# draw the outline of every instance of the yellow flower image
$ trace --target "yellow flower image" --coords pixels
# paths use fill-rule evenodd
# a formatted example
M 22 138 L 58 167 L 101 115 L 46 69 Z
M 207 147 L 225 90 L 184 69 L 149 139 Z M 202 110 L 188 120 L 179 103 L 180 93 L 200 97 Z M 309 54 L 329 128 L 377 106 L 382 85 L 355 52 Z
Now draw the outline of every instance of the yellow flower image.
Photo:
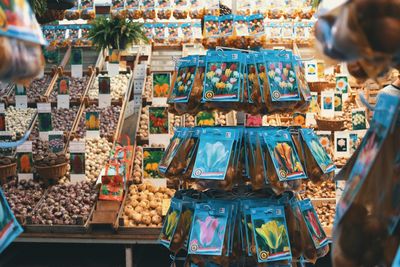
M 283 238 L 286 234 L 284 225 L 277 222 L 277 221 L 273 220 L 268 222 L 264 224 L 259 228 L 256 228 L 256 230 L 257 234 L 261 236 L 265 241 L 268 246 L 272 249 L 277 249 L 281 244 L 283 240 Z
M 210 79 L 213 78 L 215 76 L 215 72 L 211 71 L 210 71 L 208 72 L 207 72 L 206 76 L 208 76 L 206 77 Z
M 147 151 L 146 150 L 143 154 L 144 158 L 146 158 L 150 156 L 150 153 Z
M 336 96 L 335 95 L 334 102 L 334 107 L 336 107 L 340 106 L 342 101 L 341 101 L 340 97 Z

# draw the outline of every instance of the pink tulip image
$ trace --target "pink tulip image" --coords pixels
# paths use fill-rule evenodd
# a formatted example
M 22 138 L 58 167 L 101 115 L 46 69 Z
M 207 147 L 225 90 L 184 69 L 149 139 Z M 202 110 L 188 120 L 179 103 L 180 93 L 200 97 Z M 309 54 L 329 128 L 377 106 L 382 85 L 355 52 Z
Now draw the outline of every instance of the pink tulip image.
M 219 226 L 219 220 L 210 216 L 209 216 L 207 217 L 206 217 L 205 221 L 198 220 L 198 221 L 200 225 L 200 242 L 205 246 L 206 246 L 210 245 L 216 232 L 217 227 Z

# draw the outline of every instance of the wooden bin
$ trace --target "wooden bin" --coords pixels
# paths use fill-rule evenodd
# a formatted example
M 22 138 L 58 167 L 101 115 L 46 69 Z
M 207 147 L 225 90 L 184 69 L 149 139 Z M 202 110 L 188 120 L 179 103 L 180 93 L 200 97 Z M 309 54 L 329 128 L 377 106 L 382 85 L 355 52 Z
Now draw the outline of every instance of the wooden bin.
M 52 166 L 48 166 L 44 167 L 40 166 L 34 166 L 39 176 L 44 179 L 56 179 L 61 177 L 65 175 L 67 171 L 68 167 L 68 162 L 66 162 L 64 163 Z
M 3 184 L 8 177 L 15 176 L 17 172 L 17 163 L 12 163 L 7 165 L 1 166 L 0 167 L 0 183 Z
M 323 131 L 336 131 L 344 129 L 344 121 L 342 120 L 333 120 L 321 119 L 317 118 L 316 120 L 317 122 L 318 130 Z

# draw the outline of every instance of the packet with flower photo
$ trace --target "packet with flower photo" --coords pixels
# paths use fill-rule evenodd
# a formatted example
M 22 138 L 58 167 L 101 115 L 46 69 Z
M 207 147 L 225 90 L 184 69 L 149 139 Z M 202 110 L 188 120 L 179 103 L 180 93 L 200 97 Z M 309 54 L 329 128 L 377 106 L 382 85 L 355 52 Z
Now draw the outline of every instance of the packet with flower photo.
M 180 102 L 187 103 L 192 90 L 197 69 L 199 56 L 189 56 L 183 58 L 178 61 L 177 66 L 177 72 L 175 78 L 172 83 L 172 92 L 168 98 L 167 103 L 175 103 Z
M 158 167 L 161 174 L 165 174 L 167 172 L 170 165 L 176 153 L 179 149 L 179 147 L 182 143 L 185 138 L 186 138 L 188 129 L 186 128 L 178 128 L 175 132 L 173 137 L 166 150 L 162 158 L 161 159 Z
M 225 239 L 229 214 L 231 213 L 231 206 L 224 203 L 220 203 L 217 201 L 213 201 L 212 205 L 208 203 L 204 203 L 196 204 L 195 208 L 194 217 L 192 221 L 189 244 L 188 254 L 203 255 L 210 255 L 221 256 Z
M 350 138 L 349 134 L 351 134 L 347 131 L 335 131 L 334 134 L 334 156 L 337 158 L 341 157 L 345 158 L 349 158 L 350 156 Z
M 301 99 L 297 105 L 296 104 L 295 110 L 303 111 L 307 111 L 311 105 L 312 97 L 310 89 L 305 76 L 305 69 L 304 69 L 301 61 L 294 58 L 293 59 L 293 64 L 295 73 L 297 77 L 298 82 L 298 86 L 301 93 Z
M 356 109 L 352 109 L 351 113 L 352 117 L 352 126 L 353 130 L 364 130 L 367 128 L 366 117 L 366 112 L 365 108 L 358 108 Z
M 144 149 L 143 147 L 143 161 L 142 165 L 143 171 L 143 177 L 146 178 L 161 178 L 161 177 L 158 166 L 161 159 L 164 153 L 164 148 L 145 147 Z
M 247 112 L 253 111 L 252 112 L 252 113 L 256 113 L 258 114 L 262 107 L 262 99 L 263 97 L 262 92 L 260 88 L 260 81 L 259 76 L 257 70 L 255 58 L 258 56 L 262 56 L 261 54 L 257 53 L 258 54 L 250 53 L 246 55 L 246 64 L 247 70 L 246 74 L 247 88 L 248 102 L 253 105 L 249 106 L 253 108 Z
M 175 197 L 171 199 L 171 203 L 165 218 L 161 232 L 159 238 L 159 242 L 163 245 L 169 249 L 172 244 L 174 241 L 174 237 L 178 224 L 181 215 L 182 207 L 182 200 L 175 198 Z
M 206 76 L 204 80 L 203 101 L 206 102 L 239 102 L 241 95 L 240 89 L 242 88 L 242 84 L 241 84 L 243 77 L 240 72 L 242 68 L 244 59 L 244 55 L 240 52 L 228 51 L 208 51 L 206 59 Z
M 235 15 L 234 18 L 234 36 L 248 36 L 249 34 L 249 30 L 247 21 L 247 17 L 242 15 Z
M 312 129 L 304 128 L 299 130 L 301 136 L 303 152 L 305 157 L 305 163 L 308 177 L 315 183 L 321 181 L 333 178 L 336 168 L 332 160 L 328 154 L 319 141 L 318 137 Z
M 154 25 L 149 23 L 145 23 L 143 26 L 144 32 L 145 35 L 148 40 L 152 40 L 154 37 Z
M 288 232 L 286 224 L 285 215 L 283 206 L 273 205 L 268 205 L 270 206 L 251 209 L 252 228 L 256 246 L 257 257 L 257 261 L 261 263 L 266 262 L 287 261 L 291 260 L 291 253 Z
M 269 156 L 273 164 L 271 166 L 268 164 L 267 170 L 270 175 L 267 176 L 272 178 L 272 174 L 273 175 L 278 176 L 279 181 L 285 181 L 301 179 L 307 178 L 304 169 L 302 165 L 297 151 L 293 142 L 290 134 L 288 130 L 280 129 L 276 130 L 272 129 L 267 129 L 269 130 L 264 131 L 264 141 L 266 144 L 269 154 Z
M 220 37 L 227 37 L 232 36 L 233 32 L 234 17 L 231 13 L 230 15 L 226 15 L 222 16 L 219 17 L 219 25 Z
M 262 103 L 266 103 L 266 100 L 265 102 L 267 92 L 265 91 L 269 88 L 264 85 L 266 83 L 268 83 L 267 71 L 267 67 L 266 62 L 264 57 L 264 53 L 262 53 L 262 54 L 256 57 L 255 60 L 256 68 L 259 79 L 260 89 L 262 99 L 261 100 Z M 264 114 L 266 110 L 266 108 L 264 108 L 263 110 Z
M 200 139 L 199 148 L 193 170 L 192 174 L 192 178 L 201 179 L 224 180 L 227 173 L 229 164 L 234 155 L 232 152 L 236 138 L 236 131 L 233 129 L 225 129 L 220 127 L 218 128 L 207 128 L 203 129 Z
M 219 17 L 217 16 L 205 16 L 204 19 L 204 31 L 203 36 L 206 38 L 217 38 L 220 36 L 219 27 Z
M 155 43 L 164 43 L 167 38 L 167 36 L 168 32 L 166 26 L 165 28 L 165 24 L 161 23 L 156 23 L 158 24 L 153 25 L 154 29 L 154 34 L 153 39 Z
M 180 25 L 181 29 L 181 32 L 183 36 L 182 38 L 182 42 L 185 43 L 192 43 L 194 38 L 193 33 L 192 24 L 190 23 L 184 23 Z
M 179 43 L 181 39 L 179 33 L 179 27 L 178 23 L 169 23 L 168 26 L 168 43 L 171 44 L 177 44 Z

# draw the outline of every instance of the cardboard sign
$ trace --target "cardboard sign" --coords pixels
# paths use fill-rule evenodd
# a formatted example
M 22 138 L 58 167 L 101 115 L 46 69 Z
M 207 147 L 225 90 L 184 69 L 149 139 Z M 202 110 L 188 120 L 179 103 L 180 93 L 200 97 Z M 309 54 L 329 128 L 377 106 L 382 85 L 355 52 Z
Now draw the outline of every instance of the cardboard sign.
M 342 114 L 343 110 L 343 94 L 339 92 L 335 92 L 334 95 L 334 108 L 335 114 L 339 115 Z
M 99 95 L 98 102 L 99 108 L 105 108 L 111 106 L 111 102 L 110 85 L 111 82 L 109 77 L 100 76 L 99 78 L 98 76 L 99 91 Z
M 62 108 L 69 109 L 70 103 L 70 99 L 69 95 L 70 93 L 69 89 L 70 85 L 70 79 L 67 77 L 61 77 L 57 82 L 57 88 L 58 92 L 57 99 L 57 107 L 58 109 Z
M 321 116 L 324 117 L 329 118 L 333 118 L 335 114 L 334 105 L 334 91 L 324 91 L 322 92 L 321 93 Z
M 345 158 L 349 158 L 350 156 L 350 135 L 348 131 L 338 131 L 334 133 L 334 154 L 336 158 L 342 157 Z
M 15 98 L 16 108 L 25 109 L 27 109 L 28 103 L 26 90 L 25 86 L 21 85 L 17 85 L 14 87 L 15 93 Z
M 49 143 L 49 148 L 51 152 L 56 153 L 60 152 L 64 150 L 64 133 L 61 131 L 51 131 L 48 133 Z
M 358 108 L 356 109 L 352 109 L 351 113 L 352 117 L 352 129 L 355 130 L 365 130 L 367 127 L 366 116 L 366 112 L 365 108 Z
M 39 136 L 42 140 L 47 141 L 48 141 L 48 132 L 52 130 L 52 120 L 51 107 L 51 103 L 37 103 L 38 116 L 39 128 Z
M 82 49 L 72 49 L 71 52 L 70 62 L 71 66 L 71 76 L 77 78 L 82 78 L 83 76 L 83 53 Z
M 12 142 L 13 140 L 13 133 L 9 131 L 0 131 L 0 142 Z M 0 148 L 0 154 L 4 156 L 12 156 L 13 154 L 13 148 Z
M 86 112 L 85 117 L 86 137 L 92 138 L 96 138 L 100 136 L 100 113 L 98 112 Z
M 17 161 L 17 167 L 18 179 L 22 180 L 26 180 L 33 179 L 33 169 L 32 171 L 33 164 L 32 145 L 32 141 L 27 141 L 21 145 L 17 147 L 16 155 Z
M 78 182 L 86 180 L 85 175 L 85 142 L 83 141 L 71 141 L 70 144 L 70 167 L 71 165 L 70 174 L 71 182 Z
M 309 82 L 314 82 L 318 81 L 318 66 L 316 61 L 314 60 L 313 60 L 305 63 L 306 75 L 306 80 Z

